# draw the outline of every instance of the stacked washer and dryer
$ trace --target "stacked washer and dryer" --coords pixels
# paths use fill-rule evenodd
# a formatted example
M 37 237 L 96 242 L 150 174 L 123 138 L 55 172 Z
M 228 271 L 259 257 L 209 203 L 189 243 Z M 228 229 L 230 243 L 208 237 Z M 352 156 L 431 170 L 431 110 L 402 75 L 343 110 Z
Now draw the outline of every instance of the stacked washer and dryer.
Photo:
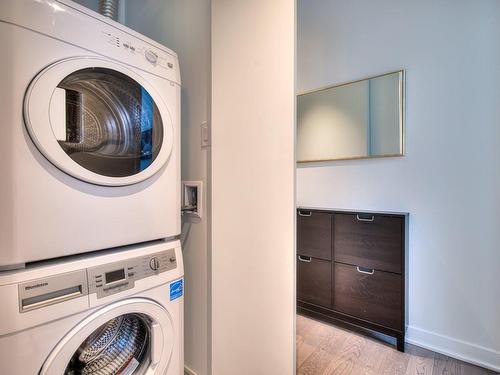
M 9 375 L 116 374 L 181 375 L 183 371 L 183 264 L 179 239 L 180 229 L 180 74 L 177 55 L 167 48 L 111 20 L 68 0 L 5 0 L 0 2 L 0 78 L 0 157 L 1 162 L 0 197 L 0 373 Z

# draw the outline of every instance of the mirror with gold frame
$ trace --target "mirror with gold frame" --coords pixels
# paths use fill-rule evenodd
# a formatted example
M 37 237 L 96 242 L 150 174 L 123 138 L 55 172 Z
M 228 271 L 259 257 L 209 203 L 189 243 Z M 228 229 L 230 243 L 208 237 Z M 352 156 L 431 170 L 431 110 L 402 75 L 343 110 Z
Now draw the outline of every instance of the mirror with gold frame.
M 339 85 L 332 86 L 302 93 L 297 96 L 297 161 L 301 163 L 348 159 L 355 159 L 396 156 L 404 156 L 404 71 L 401 70 Z

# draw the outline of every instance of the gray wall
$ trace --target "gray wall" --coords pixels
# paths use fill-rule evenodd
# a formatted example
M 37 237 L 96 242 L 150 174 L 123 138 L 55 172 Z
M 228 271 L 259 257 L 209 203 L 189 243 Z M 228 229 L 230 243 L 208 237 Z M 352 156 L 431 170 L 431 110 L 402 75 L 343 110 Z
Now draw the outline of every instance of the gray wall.
M 182 112 L 181 116 L 182 128 L 181 136 L 182 142 L 182 180 L 202 180 L 204 185 L 204 218 L 200 220 L 183 218 L 183 250 L 185 269 L 185 363 L 190 370 L 198 375 L 205 375 L 209 373 L 209 273 L 208 222 L 209 214 L 207 189 L 209 185 L 208 177 L 209 149 L 201 147 L 200 125 L 209 118 L 210 64 L 210 0 L 145 0 L 143 1 L 127 1 L 125 11 L 125 24 L 135 30 L 152 38 L 177 52 L 180 60 L 182 84 Z
M 99 0 L 72 0 L 79 4 L 91 9 L 97 12 L 99 8 Z
M 500 214 L 500 2 L 493 0 L 471 1 L 433 0 L 411 1 L 387 0 L 359 0 L 348 2 L 340 0 L 298 0 L 298 92 L 403 68 L 407 70 L 407 156 L 399 158 L 333 162 L 299 167 L 297 177 L 299 205 L 353 209 L 409 211 L 410 215 L 409 289 L 410 323 L 408 341 L 500 370 Z

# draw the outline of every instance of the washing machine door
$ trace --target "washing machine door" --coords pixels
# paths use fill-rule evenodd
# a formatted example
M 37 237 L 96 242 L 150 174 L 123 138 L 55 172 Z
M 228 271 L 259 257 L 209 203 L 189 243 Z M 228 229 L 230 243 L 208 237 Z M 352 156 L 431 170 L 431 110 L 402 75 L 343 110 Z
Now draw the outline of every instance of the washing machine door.
M 25 123 L 30 136 L 43 155 L 57 167 L 75 178 L 94 184 L 112 186 L 129 185 L 148 179 L 161 169 L 168 160 L 173 147 L 174 131 L 171 116 L 167 105 L 155 87 L 136 71 L 131 70 L 126 66 L 110 60 L 90 57 L 88 58 L 73 58 L 60 61 L 46 68 L 32 81 L 25 96 L 24 107 Z M 169 81 L 155 78 L 155 82 L 161 82 L 162 89 L 171 89 Z
M 163 375 L 166 371 L 171 360 L 174 341 L 174 330 L 171 318 L 167 311 L 160 305 L 148 299 L 136 298 L 130 298 L 107 306 L 90 315 L 67 334 L 52 351 L 40 371 L 40 375 L 133 375 Z

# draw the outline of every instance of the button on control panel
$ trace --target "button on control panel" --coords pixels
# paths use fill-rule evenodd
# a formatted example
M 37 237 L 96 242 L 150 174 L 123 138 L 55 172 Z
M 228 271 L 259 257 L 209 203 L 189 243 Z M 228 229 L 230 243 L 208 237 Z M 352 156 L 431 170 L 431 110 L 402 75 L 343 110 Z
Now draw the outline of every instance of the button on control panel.
M 104 297 L 130 289 L 134 287 L 136 281 L 147 277 L 151 277 L 176 268 L 177 264 L 174 249 L 169 249 L 164 251 L 115 263 L 108 264 L 87 269 L 89 284 L 89 293 L 96 293 L 98 298 Z

